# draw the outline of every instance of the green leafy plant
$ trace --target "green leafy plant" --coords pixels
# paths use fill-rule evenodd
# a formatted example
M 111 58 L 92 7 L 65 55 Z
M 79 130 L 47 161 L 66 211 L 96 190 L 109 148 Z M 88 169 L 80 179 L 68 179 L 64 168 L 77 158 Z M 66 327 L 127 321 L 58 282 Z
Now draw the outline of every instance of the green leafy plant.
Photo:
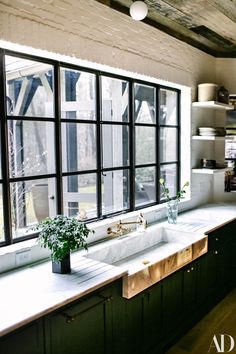
M 34 231 L 39 230 L 38 242 L 42 247 L 51 249 L 51 257 L 53 261 L 58 262 L 62 260 L 73 250 L 79 248 L 83 248 L 87 250 L 87 243 L 86 239 L 90 232 L 94 232 L 87 227 L 87 225 L 81 222 L 77 218 L 60 215 L 51 218 L 47 218 L 41 221 L 38 225 L 34 227 Z
M 166 187 L 165 181 L 162 177 L 159 181 L 161 186 L 163 186 L 163 190 L 162 192 L 165 197 L 167 200 L 167 202 L 170 202 L 171 199 L 170 194 L 169 188 Z M 183 199 L 185 194 L 186 193 L 185 188 L 189 186 L 189 181 L 185 182 L 183 186 L 177 193 L 176 197 L 174 199 L 178 202 L 181 200 L 179 199 Z

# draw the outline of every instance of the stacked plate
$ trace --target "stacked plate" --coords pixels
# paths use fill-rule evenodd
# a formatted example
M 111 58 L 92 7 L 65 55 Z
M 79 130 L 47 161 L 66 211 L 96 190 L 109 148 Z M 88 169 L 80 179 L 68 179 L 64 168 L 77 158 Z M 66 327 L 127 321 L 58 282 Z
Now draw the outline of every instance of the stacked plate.
M 199 127 L 198 130 L 199 135 L 202 136 L 225 136 L 225 128 L 221 127 Z

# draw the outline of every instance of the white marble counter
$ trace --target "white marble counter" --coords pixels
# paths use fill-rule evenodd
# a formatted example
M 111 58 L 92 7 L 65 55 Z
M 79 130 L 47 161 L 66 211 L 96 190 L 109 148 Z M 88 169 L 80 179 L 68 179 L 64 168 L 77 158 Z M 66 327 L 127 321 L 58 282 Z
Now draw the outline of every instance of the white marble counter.
M 120 278 L 125 274 L 124 270 L 117 267 L 78 256 L 78 253 L 72 253 L 71 258 L 72 273 L 63 275 L 52 273 L 51 268 L 51 262 L 47 262 L 30 266 L 26 268 L 0 275 L 0 337 L 15 329 L 40 317 L 89 293 Z
M 4 335 L 21 326 L 79 298 L 93 291 L 122 277 L 126 274 L 124 267 L 120 268 L 87 258 L 80 257 L 78 253 L 73 253 L 71 259 L 72 269 L 72 273 L 67 275 L 53 274 L 51 271 L 51 262 L 46 262 L 41 264 L 37 264 L 21 269 L 0 275 L 0 336 Z M 172 227 L 178 230 L 188 231 L 207 234 L 214 229 L 230 221 L 236 219 L 236 203 L 217 203 L 205 205 L 199 208 L 182 213 L 178 218 L 178 223 Z

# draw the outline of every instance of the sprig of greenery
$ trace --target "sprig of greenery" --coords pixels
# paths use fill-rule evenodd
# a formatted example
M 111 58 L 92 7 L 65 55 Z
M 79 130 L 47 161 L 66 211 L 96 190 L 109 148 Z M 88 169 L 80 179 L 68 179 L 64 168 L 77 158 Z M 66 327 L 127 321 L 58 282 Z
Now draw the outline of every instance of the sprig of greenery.
M 47 218 L 43 220 L 37 225 L 33 227 L 34 231 L 39 230 L 39 236 L 37 241 L 42 247 L 51 249 L 51 256 L 52 260 L 57 262 L 63 259 L 73 250 L 79 248 L 83 248 L 87 250 L 87 243 L 86 239 L 90 232 L 95 232 L 89 229 L 86 224 L 82 223 L 77 219 L 73 217 L 59 215 L 52 218 Z
M 167 200 L 168 203 L 171 200 L 169 188 L 166 187 L 165 181 L 162 177 L 159 181 L 160 183 L 163 187 L 163 194 Z M 185 194 L 186 193 L 185 188 L 189 186 L 189 181 L 185 182 L 182 188 L 177 193 L 175 200 L 180 201 L 180 199 L 183 199 Z

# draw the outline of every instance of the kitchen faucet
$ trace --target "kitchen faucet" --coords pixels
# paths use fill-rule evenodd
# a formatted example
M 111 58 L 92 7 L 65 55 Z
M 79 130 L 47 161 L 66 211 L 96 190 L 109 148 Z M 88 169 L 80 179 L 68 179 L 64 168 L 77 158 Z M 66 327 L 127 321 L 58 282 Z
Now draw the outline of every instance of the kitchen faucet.
M 129 227 L 125 226 L 126 225 L 130 225 L 134 224 L 141 225 L 145 230 L 147 227 L 147 222 L 143 216 L 143 215 L 140 211 L 140 213 L 137 220 L 133 221 L 121 221 L 121 220 L 116 224 L 115 229 L 112 229 L 110 226 L 107 230 L 107 234 L 111 236 L 120 236 L 133 230 Z

